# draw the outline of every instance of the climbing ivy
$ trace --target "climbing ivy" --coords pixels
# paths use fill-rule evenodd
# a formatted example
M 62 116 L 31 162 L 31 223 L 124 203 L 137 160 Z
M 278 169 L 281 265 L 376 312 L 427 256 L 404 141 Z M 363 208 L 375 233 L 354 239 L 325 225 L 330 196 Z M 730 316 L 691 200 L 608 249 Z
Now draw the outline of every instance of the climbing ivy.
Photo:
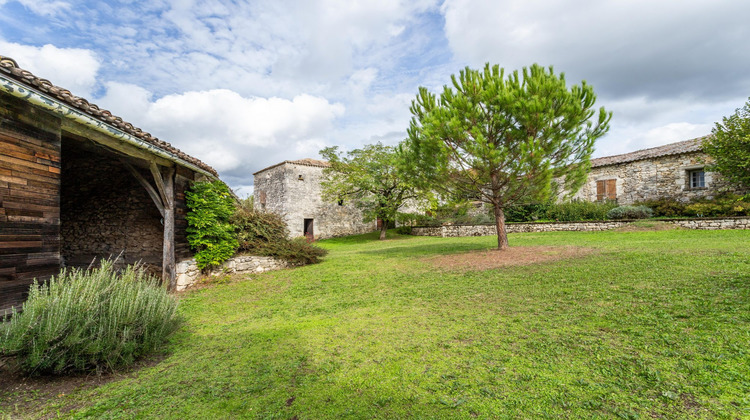
M 233 256 L 238 246 L 234 227 L 229 220 L 234 211 L 234 199 L 227 186 L 220 181 L 194 183 L 186 193 L 186 200 L 189 211 L 186 217 L 188 223 L 187 232 L 187 239 L 192 249 L 196 252 L 195 257 L 198 267 L 202 269 L 217 266 Z

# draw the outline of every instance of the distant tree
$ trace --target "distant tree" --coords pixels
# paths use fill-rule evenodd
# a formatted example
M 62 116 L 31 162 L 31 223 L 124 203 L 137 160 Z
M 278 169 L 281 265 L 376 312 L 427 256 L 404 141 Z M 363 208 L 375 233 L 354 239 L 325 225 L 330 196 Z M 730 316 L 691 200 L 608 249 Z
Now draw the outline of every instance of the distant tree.
M 342 200 L 352 202 L 363 211 L 366 221 L 382 219 L 380 239 L 385 239 L 388 222 L 394 222 L 398 211 L 407 200 L 419 197 L 417 189 L 398 165 L 398 156 L 394 147 L 379 143 L 372 145 L 367 145 L 360 149 L 352 150 L 344 156 L 339 153 L 337 147 L 329 147 L 320 151 L 320 155 L 332 165 L 323 172 L 328 177 L 322 184 L 324 200 L 335 202 Z
M 715 160 L 714 164 L 709 166 L 710 169 L 720 173 L 731 182 L 735 183 L 744 188 L 750 188 L 750 98 L 743 108 L 737 109 L 733 115 L 723 118 L 722 122 L 717 122 L 709 139 L 703 143 L 703 150 Z
M 432 189 L 453 194 L 473 195 L 493 206 L 498 238 L 498 249 L 506 249 L 508 245 L 503 209 L 517 202 L 533 199 L 542 202 L 553 194 L 553 178 L 562 181 L 560 187 L 572 195 L 583 183 L 590 168 L 590 160 L 595 140 L 607 132 L 611 115 L 601 107 L 596 117 L 593 108 L 596 98 L 592 87 L 584 82 L 568 88 L 563 74 L 555 75 L 552 66 L 547 69 L 538 65 L 523 69 L 521 76 L 516 70 L 506 78 L 503 69 L 487 64 L 482 72 L 468 68 L 451 77 L 453 87 L 445 86 L 439 99 L 422 86 L 411 107 L 412 117 L 406 141 L 401 153 L 415 176 Z

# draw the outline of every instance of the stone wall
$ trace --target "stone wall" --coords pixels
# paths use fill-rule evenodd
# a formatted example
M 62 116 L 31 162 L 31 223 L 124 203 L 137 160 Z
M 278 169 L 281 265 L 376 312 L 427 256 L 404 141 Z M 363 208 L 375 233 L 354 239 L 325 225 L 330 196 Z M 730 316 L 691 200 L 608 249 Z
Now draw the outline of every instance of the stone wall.
M 323 201 L 321 197 L 321 183 L 323 179 L 323 167 L 291 163 L 288 162 L 254 174 L 254 204 L 256 208 L 282 215 L 288 226 L 291 237 L 304 236 L 304 219 L 313 219 L 313 231 L 316 239 L 366 233 L 376 229 L 375 222 L 364 223 L 362 213 L 351 201 L 340 203 Z
M 583 222 L 528 223 L 510 223 L 505 226 L 508 233 L 567 231 L 605 231 L 628 225 L 635 221 L 587 221 Z M 485 236 L 497 235 L 495 225 L 448 225 L 433 227 L 412 227 L 412 235 L 419 236 L 454 237 Z M 731 218 L 677 219 L 665 219 L 660 221 L 674 224 L 683 228 L 705 230 L 732 229 L 750 229 L 750 217 L 737 217 Z
M 131 264 L 140 261 L 160 273 L 163 248 L 163 230 L 160 213 L 144 188 L 118 160 L 102 154 L 96 154 L 79 147 L 75 141 L 64 139 L 63 146 L 62 193 L 61 216 L 62 254 L 66 266 L 86 266 L 95 258 L 105 258 L 111 255 L 116 256 L 122 253 L 122 264 Z M 144 172 L 144 177 L 151 175 Z
M 593 168 L 589 174 L 586 182 L 573 198 L 589 201 L 596 201 L 597 197 L 596 183 L 600 180 L 616 180 L 616 194 L 618 205 L 628 205 L 638 201 L 665 198 L 672 198 L 685 202 L 697 198 L 712 198 L 719 190 L 729 187 L 718 173 L 705 172 L 705 188 L 689 188 L 688 171 L 703 168 L 710 159 L 704 152 L 693 152 L 675 155 L 670 155 L 624 163 L 601 166 Z
M 291 265 L 287 262 L 270 257 L 254 256 L 236 256 L 224 262 L 221 266 L 206 273 L 207 276 L 216 276 L 224 274 L 245 273 L 257 273 L 290 267 Z M 181 291 L 197 283 L 199 279 L 203 276 L 194 259 L 179 262 L 176 266 L 177 283 L 176 290 Z

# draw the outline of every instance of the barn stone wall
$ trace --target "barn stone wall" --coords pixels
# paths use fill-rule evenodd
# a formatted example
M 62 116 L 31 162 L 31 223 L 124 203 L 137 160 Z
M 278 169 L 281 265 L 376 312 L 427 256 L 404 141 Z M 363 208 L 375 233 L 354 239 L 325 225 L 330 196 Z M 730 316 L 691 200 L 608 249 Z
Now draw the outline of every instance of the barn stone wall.
M 95 154 L 79 148 L 70 140 L 63 143 L 63 166 L 61 219 L 62 255 L 66 266 L 86 266 L 95 258 L 115 257 L 121 254 L 120 264 L 132 264 L 140 261 L 153 267 L 153 271 L 160 273 L 163 248 L 163 230 L 160 213 L 144 188 L 119 161 L 108 156 Z M 144 178 L 151 175 L 143 172 Z
M 351 202 L 338 203 L 323 201 L 321 185 L 324 167 L 290 163 L 285 163 L 254 174 L 254 206 L 258 209 L 280 214 L 287 224 L 291 237 L 304 236 L 304 219 L 313 219 L 314 237 L 318 239 L 364 233 L 375 230 L 376 226 L 375 222 L 364 223 L 361 211 Z
M 707 155 L 701 152 L 693 152 L 641 160 L 592 168 L 584 185 L 572 198 L 595 202 L 597 198 L 597 190 L 596 185 L 599 180 L 616 180 L 616 195 L 618 204 L 627 205 L 640 201 L 664 198 L 671 198 L 686 202 L 692 199 L 701 198 L 711 198 L 721 190 L 729 187 L 719 174 L 711 172 L 705 172 L 705 188 L 697 188 L 693 189 L 689 188 L 688 171 L 703 168 L 710 159 Z

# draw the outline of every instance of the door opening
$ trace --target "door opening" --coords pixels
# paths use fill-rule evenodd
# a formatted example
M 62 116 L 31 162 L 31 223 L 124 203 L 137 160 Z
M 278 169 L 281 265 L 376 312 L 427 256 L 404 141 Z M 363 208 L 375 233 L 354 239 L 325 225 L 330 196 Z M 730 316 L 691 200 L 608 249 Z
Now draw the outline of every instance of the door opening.
M 304 219 L 304 225 L 303 227 L 304 235 L 307 239 L 309 243 L 310 242 L 314 241 L 314 219 Z

